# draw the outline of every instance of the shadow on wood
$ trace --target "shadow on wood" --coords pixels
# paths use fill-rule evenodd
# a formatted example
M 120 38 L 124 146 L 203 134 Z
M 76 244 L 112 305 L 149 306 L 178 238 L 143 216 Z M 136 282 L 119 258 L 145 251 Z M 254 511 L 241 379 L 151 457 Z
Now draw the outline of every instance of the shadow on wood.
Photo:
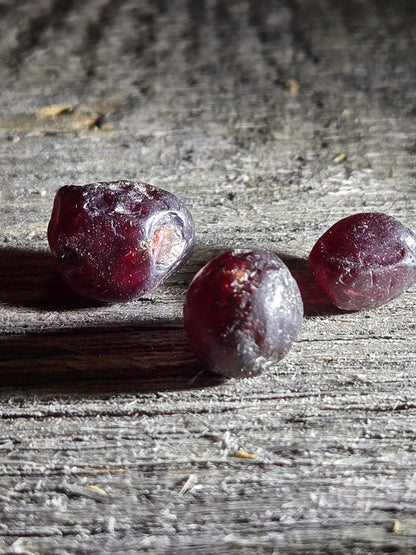
M 1 338 L 0 343 L 1 358 L 0 367 L 0 387 L 17 387 L 29 390 L 35 389 L 46 392 L 57 391 L 64 393 L 101 394 L 109 394 L 117 392 L 149 392 L 190 389 L 217 385 L 225 380 L 221 377 L 204 370 L 194 357 L 188 346 L 188 342 L 184 329 L 170 327 L 145 327 L 133 329 L 108 328 L 104 329 L 88 328 L 65 334 L 39 334 L 17 335 Z
M 203 370 L 190 351 L 187 338 L 180 321 L 164 320 L 147 324 L 136 320 L 128 324 L 114 320 L 108 315 L 101 323 L 99 316 L 93 326 L 81 326 L 71 330 L 56 328 L 53 333 L 20 333 L 18 329 L 10 330 L 13 334 L 0 337 L 0 387 L 17 387 L 48 392 L 109 393 L 125 391 L 147 392 L 196 388 L 220 383 L 222 378 Z M 39 316 L 39 321 L 48 316 L 48 310 L 55 313 L 99 308 L 108 305 L 82 297 L 67 287 L 58 274 L 53 256 L 49 252 L 17 249 L 0 249 L 0 302 L 10 306 L 33 309 Z
M 218 385 L 225 379 L 203 369 L 190 350 L 187 337 L 179 320 L 164 320 L 157 322 L 132 321 L 128 324 L 114 320 L 114 315 L 101 322 L 98 316 L 94 325 L 83 325 L 71 330 L 56 328 L 53 333 L 22 333 L 23 330 L 11 330 L 13 334 L 0 337 L 0 387 L 16 387 L 47 392 L 110 393 L 124 391 L 150 392 L 187 389 Z M 0 301 L 11 306 L 34 309 L 41 319 L 47 316 L 47 311 L 64 312 L 71 310 L 93 309 L 104 305 L 80 296 L 68 288 L 58 275 L 53 257 L 49 252 L 3 248 L 0 252 Z M 314 279 L 306 260 L 279 253 L 297 281 L 303 298 L 306 317 L 334 314 L 340 312 L 330 301 Z M 204 250 L 204 263 L 218 253 L 217 249 L 208 255 Z
M 55 259 L 50 252 L 26 249 L 8 248 L 0 250 L 0 302 L 13 306 L 17 306 L 42 310 L 72 310 L 78 308 L 87 308 L 100 306 L 104 303 L 85 298 L 73 291 L 63 282 L 56 268 Z
M 310 269 L 306 259 L 287 254 L 277 253 L 287 266 L 297 282 L 302 298 L 304 305 L 304 313 L 306 318 L 310 318 L 316 316 L 329 316 L 346 312 L 341 310 L 334 305 L 316 280 Z

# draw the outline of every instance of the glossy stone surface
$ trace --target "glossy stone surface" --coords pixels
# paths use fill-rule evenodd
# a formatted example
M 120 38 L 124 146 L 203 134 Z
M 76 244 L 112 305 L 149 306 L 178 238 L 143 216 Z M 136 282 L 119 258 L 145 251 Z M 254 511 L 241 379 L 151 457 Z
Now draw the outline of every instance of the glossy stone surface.
M 187 262 L 192 253 L 194 241 L 194 228 L 191 215 L 177 197 L 165 190 L 148 184 L 125 181 L 96 183 L 80 186 L 71 185 L 62 187 L 56 194 L 48 231 L 48 238 L 51 250 L 56 257 L 60 273 L 69 286 L 81 294 L 102 301 L 124 301 L 139 297 L 152 289 Z
M 316 243 L 309 256 L 309 264 L 316 278 L 336 306 L 346 310 L 357 310 L 374 308 L 382 305 L 397 297 L 416 281 L 416 234 L 392 217 L 381 213 L 359 213 L 340 220 L 324 233 Z
M 224 253 L 213 259 L 196 274 L 187 291 L 184 308 L 184 324 L 190 340 L 191 348 L 206 367 L 228 377 L 244 377 L 258 374 L 286 355 L 297 336 L 303 319 L 303 306 L 298 286 L 284 263 L 273 253 L 260 250 L 232 250 Z

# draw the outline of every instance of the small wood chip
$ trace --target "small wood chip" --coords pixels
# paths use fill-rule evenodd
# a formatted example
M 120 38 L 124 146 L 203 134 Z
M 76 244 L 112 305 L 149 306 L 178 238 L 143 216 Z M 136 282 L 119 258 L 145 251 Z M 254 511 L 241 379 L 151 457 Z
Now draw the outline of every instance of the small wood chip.
M 396 533 L 396 534 L 401 532 L 402 530 L 402 526 L 400 522 L 401 521 L 395 520 L 392 525 L 391 530 L 392 533 Z
M 241 448 L 238 448 L 234 456 L 238 458 L 240 458 L 254 460 L 256 459 L 256 456 L 253 454 Z
M 88 485 L 88 488 L 92 491 L 100 494 L 101 495 L 107 495 L 107 493 L 101 488 L 97 486 L 93 485 Z
M 299 89 L 299 85 L 298 82 L 294 79 L 288 79 L 284 81 L 283 86 L 287 91 L 293 94 L 297 93 Z
M 341 163 L 346 160 L 347 157 L 345 153 L 341 153 L 333 159 L 333 162 L 338 164 Z

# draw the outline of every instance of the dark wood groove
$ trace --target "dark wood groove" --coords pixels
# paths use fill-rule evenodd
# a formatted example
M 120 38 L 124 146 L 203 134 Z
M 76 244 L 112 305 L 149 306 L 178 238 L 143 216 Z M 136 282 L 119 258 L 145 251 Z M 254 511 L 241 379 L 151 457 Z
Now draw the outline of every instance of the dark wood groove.
M 17 46 L 9 52 L 6 57 L 9 66 L 15 69 L 19 68 L 25 58 L 37 47 L 41 44 L 47 30 L 51 28 L 58 29 L 64 22 L 68 14 L 75 10 L 79 0 L 54 0 L 46 11 L 39 14 L 30 19 L 19 33 L 17 37 Z
M 271 72 L 271 80 L 274 82 L 283 83 L 284 79 L 284 71 L 279 61 L 278 51 L 276 46 L 280 33 L 280 29 L 278 25 L 274 24 L 272 30 L 269 23 L 270 17 L 270 11 L 276 8 L 276 3 L 265 0 L 259 0 L 255 2 L 250 2 L 249 16 L 248 21 L 249 25 L 254 28 L 259 40 L 259 45 L 265 65 L 269 68 L 269 72 Z
M 308 19 L 303 17 L 302 10 L 302 2 L 299 0 L 287 0 L 287 6 L 291 13 L 291 18 L 290 29 L 293 37 L 295 48 L 297 47 L 299 50 L 303 52 L 307 59 L 315 65 L 319 64 L 320 60 L 318 55 L 314 52 L 310 41 L 303 26 L 307 29 L 308 27 Z M 317 8 L 310 7 L 309 15 L 316 17 L 315 11 L 319 11 L 319 4 Z
M 190 62 L 197 60 L 200 53 L 200 49 L 204 47 L 201 41 L 201 31 L 206 22 L 207 12 L 206 0 L 188 0 L 186 6 L 189 22 L 185 31 L 184 30 L 184 35 L 188 42 L 185 52 L 186 60 Z
M 113 23 L 117 16 L 119 8 L 123 6 L 123 0 L 108 0 L 100 9 L 96 19 L 87 21 L 85 35 L 79 50 L 82 58 L 86 76 L 89 79 L 94 79 L 96 72 L 96 52 L 100 43 Z

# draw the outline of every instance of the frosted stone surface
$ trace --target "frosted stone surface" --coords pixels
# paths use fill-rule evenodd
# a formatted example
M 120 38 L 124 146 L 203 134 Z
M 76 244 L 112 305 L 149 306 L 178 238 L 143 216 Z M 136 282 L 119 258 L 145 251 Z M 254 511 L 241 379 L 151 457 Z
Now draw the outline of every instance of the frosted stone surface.
M 133 183 L 126 180 L 108 183 L 98 183 L 81 186 L 70 185 L 62 187 L 56 194 L 48 231 L 48 237 L 51 250 L 56 257 L 59 271 L 68 285 L 81 294 L 102 301 L 121 301 L 136 298 L 151 290 L 187 262 L 191 255 L 194 242 L 194 228 L 191 215 L 178 198 L 166 190 L 144 183 Z
M 228 377 L 244 377 L 258 374 L 287 354 L 297 336 L 303 320 L 303 305 L 297 284 L 284 263 L 273 253 L 260 250 L 232 250 L 222 254 L 212 260 L 198 272 L 188 288 L 184 309 L 184 324 L 190 340 L 191 347 L 206 367 Z
M 359 213 L 340 220 L 324 233 L 316 243 L 309 256 L 309 264 L 316 278 L 336 306 L 346 310 L 356 310 L 376 308 L 399 296 L 416 281 L 416 234 L 394 218 L 383 213 Z

